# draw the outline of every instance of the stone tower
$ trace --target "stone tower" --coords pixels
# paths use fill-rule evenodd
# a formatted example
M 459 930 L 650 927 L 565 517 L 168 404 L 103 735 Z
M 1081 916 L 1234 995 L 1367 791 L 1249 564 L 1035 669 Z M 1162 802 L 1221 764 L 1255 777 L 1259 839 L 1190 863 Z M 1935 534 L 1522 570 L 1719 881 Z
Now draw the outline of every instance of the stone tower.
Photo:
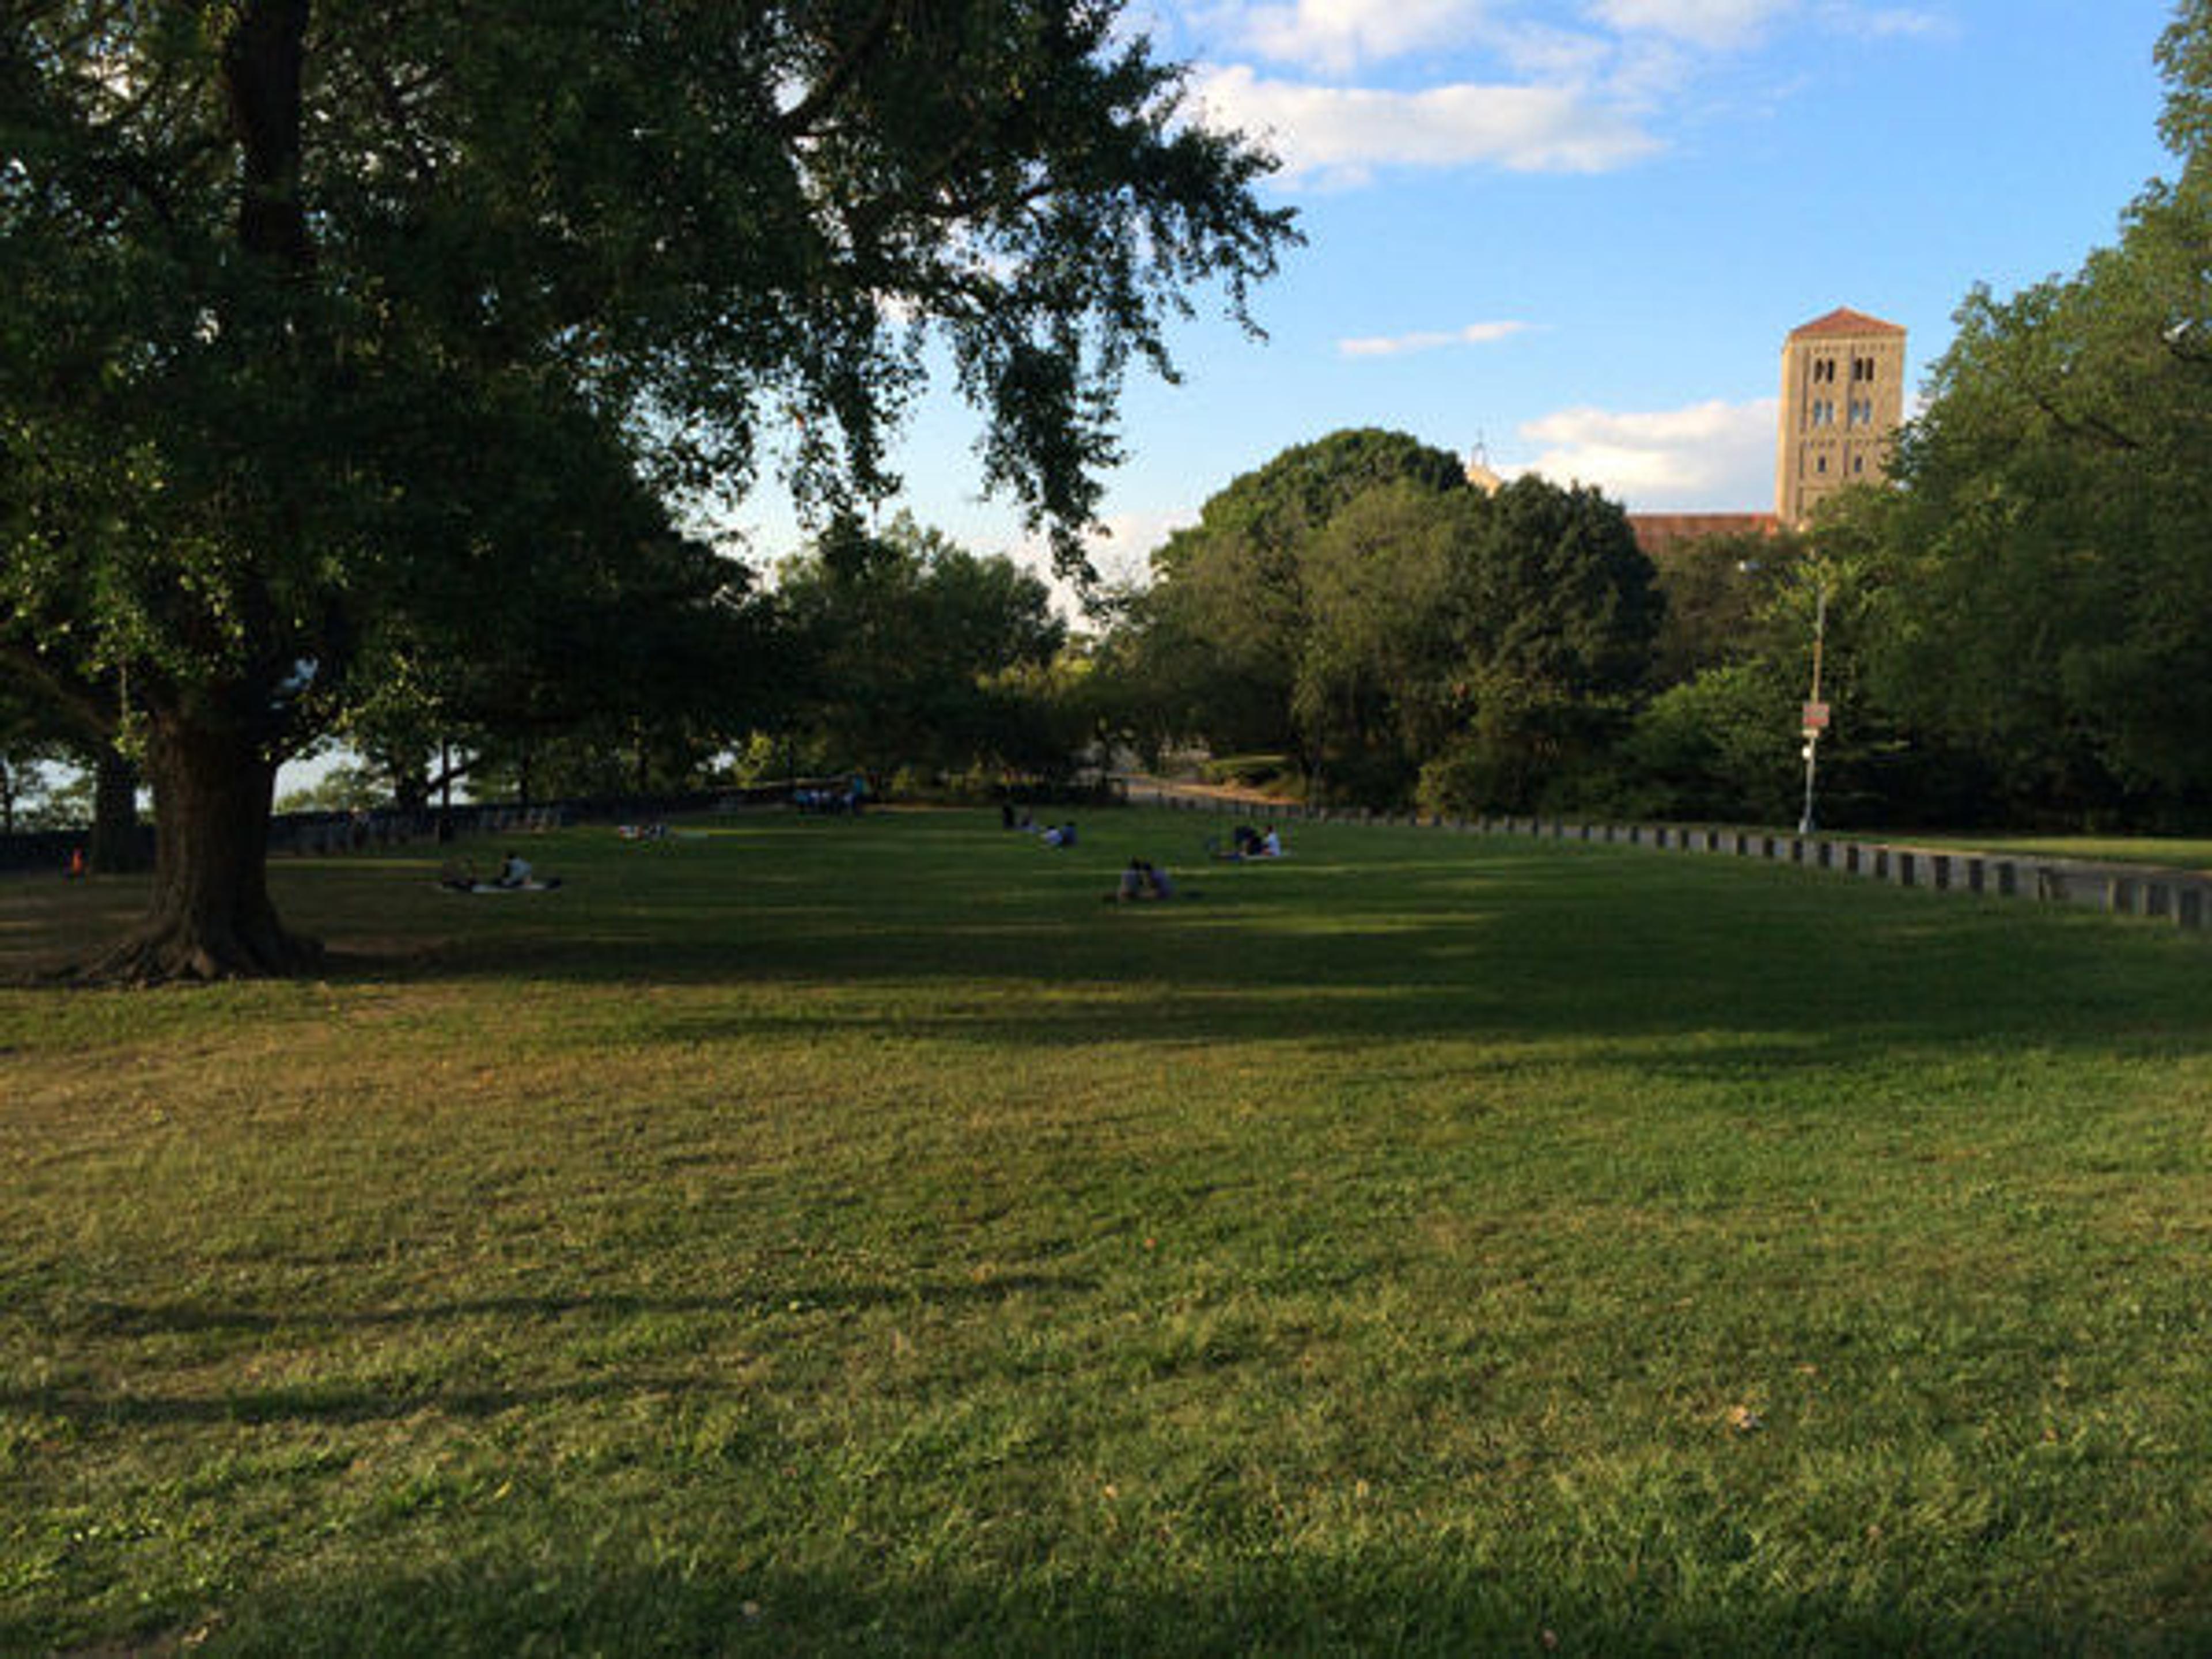
M 1876 481 L 1884 476 L 1887 446 L 1903 416 L 1905 329 L 1843 307 L 1797 328 L 1786 338 L 1782 355 L 1782 386 L 1776 475 L 1776 516 L 1785 528 L 1803 525 L 1818 501 L 1849 483 Z

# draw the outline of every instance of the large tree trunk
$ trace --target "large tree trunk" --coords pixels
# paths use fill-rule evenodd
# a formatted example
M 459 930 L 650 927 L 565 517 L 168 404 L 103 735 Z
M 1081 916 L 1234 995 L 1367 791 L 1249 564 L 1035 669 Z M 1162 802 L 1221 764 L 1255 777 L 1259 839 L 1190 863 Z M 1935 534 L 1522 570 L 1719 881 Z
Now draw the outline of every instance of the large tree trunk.
M 149 860 L 137 813 L 138 771 L 133 764 L 110 744 L 102 744 L 94 761 L 94 810 L 89 860 L 94 872 L 105 874 L 144 870 Z
M 405 814 L 418 815 L 428 810 L 430 795 L 430 779 L 426 767 L 417 761 L 395 764 L 390 770 L 395 810 Z
M 149 913 L 134 933 L 88 971 L 90 978 L 140 982 L 289 975 L 310 970 L 321 961 L 321 946 L 283 930 L 267 895 L 265 863 L 276 767 L 241 736 L 165 720 L 156 722 L 149 747 L 148 771 L 154 790 L 157 830 L 155 870 Z

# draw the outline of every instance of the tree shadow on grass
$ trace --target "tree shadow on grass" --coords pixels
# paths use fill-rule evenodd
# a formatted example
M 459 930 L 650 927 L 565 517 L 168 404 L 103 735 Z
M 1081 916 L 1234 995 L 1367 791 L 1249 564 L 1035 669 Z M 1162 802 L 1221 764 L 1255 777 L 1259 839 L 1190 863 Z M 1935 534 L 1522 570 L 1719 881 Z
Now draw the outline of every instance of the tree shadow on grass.
M 1694 1583 L 1644 1562 L 1472 1562 L 1443 1540 L 1352 1546 L 1328 1555 L 1260 1536 L 1212 1563 L 1188 1563 L 1137 1544 L 1122 1556 L 935 1568 L 885 1555 L 799 1568 L 778 1561 L 774 1538 L 732 1539 L 678 1565 L 622 1565 L 610 1560 L 620 1540 L 552 1541 L 526 1564 L 460 1560 L 385 1575 L 303 1571 L 243 1593 L 191 1627 L 215 1627 L 226 1653 L 496 1656 L 521 1653 L 1231 1655 L 1643 1656 L 2197 1654 L 2212 1642 L 2212 1619 L 2198 1608 L 2124 1626 L 2102 1613 L 1947 1604 L 1899 1576 L 1890 1595 L 1792 1590 L 1714 1564 Z M 0 1642 L 35 1647 L 42 1632 L 0 1621 Z
M 1056 980 L 950 970 L 938 981 L 926 957 L 887 947 L 864 964 L 731 960 L 716 977 L 733 995 L 625 1003 L 617 1021 L 624 1042 L 690 1043 L 877 1036 L 992 1050 L 1109 1048 L 1141 1042 L 1164 1055 L 1229 1042 L 1348 1048 L 1437 1042 L 1488 1045 L 1498 1066 L 1534 1063 L 1550 1049 L 1559 1060 L 1669 1066 L 1679 1075 L 1801 1071 L 1966 1044 L 2033 1054 L 2081 1048 L 2179 1057 L 2204 1054 L 2212 1038 L 2196 986 L 2151 956 L 2063 936 L 1994 940 L 1963 961 L 1928 951 L 1915 929 L 1860 928 L 1849 943 L 1813 956 L 1753 954 L 1726 967 L 1559 952 L 1514 941 L 1485 951 L 1468 943 L 1476 928 L 1449 924 L 1399 930 L 1385 945 L 1335 940 L 1292 959 L 1254 933 L 1250 964 L 1224 963 L 1189 950 L 1115 974 L 1097 963 L 1073 963 Z M 796 987 L 830 992 L 873 984 L 886 993 L 793 997 L 776 994 Z M 656 972 L 654 984 L 684 985 Z
M 1013 1272 L 977 1279 L 909 1285 L 798 1283 L 750 1286 L 727 1296 L 649 1296 L 625 1293 L 520 1295 L 392 1307 L 271 1309 L 193 1302 L 91 1302 L 51 1322 L 57 1332 L 112 1340 L 211 1334 L 251 1339 L 321 1340 L 335 1331 L 404 1329 L 468 1322 L 576 1323 L 580 1334 L 642 1317 L 757 1322 L 796 1310 L 833 1315 L 874 1309 L 988 1307 L 1021 1297 L 1060 1297 L 1093 1294 L 1097 1281 L 1076 1275 Z M 171 1423 L 312 1421 L 344 1423 L 403 1419 L 431 1409 L 465 1417 L 491 1417 L 513 1409 L 651 1392 L 658 1385 L 652 1375 L 627 1370 L 619 1375 L 529 1389 L 434 1384 L 414 1388 L 323 1382 L 227 1390 L 218 1395 L 165 1394 L 140 1386 L 95 1390 L 73 1382 L 0 1389 L 0 1413 L 27 1413 L 92 1427 Z M 664 1379 L 668 1389 L 697 1394 L 699 1379 L 687 1374 Z
M 797 1306 L 838 1312 L 884 1307 L 991 1305 L 1019 1296 L 1080 1295 L 1097 1291 L 1096 1280 L 1075 1275 L 1010 1271 L 980 1279 L 899 1285 L 868 1284 L 787 1283 L 750 1285 L 726 1295 L 651 1296 L 624 1292 L 562 1293 L 488 1297 L 436 1304 L 362 1308 L 301 1307 L 280 1310 L 193 1302 L 152 1303 L 93 1301 L 77 1306 L 69 1328 L 87 1334 L 121 1337 L 224 1331 L 256 1332 L 369 1329 L 480 1319 L 555 1321 L 580 1316 L 616 1321 L 650 1316 L 748 1316 Z

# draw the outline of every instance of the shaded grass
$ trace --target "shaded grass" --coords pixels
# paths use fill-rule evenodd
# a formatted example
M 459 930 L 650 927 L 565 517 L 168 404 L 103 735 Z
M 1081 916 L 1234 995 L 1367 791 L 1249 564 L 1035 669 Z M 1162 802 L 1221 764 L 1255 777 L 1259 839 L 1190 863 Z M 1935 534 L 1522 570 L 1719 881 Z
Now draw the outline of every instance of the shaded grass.
M 457 898 L 413 860 L 280 866 L 286 915 L 341 948 L 328 981 L 167 994 L 0 993 L 0 1648 L 165 1639 L 248 1652 L 613 1650 L 1545 1651 L 1983 1651 L 2195 1652 L 2212 1644 L 2211 1083 L 2202 942 L 2099 917 L 1853 885 L 1798 871 L 1352 827 L 1316 826 L 1282 866 L 1200 867 L 1188 817 L 1101 816 L 1071 854 L 950 813 L 817 823 L 767 818 L 655 848 L 573 835 L 535 856 L 570 884 L 541 900 Z M 0 891 L 0 938 L 20 959 L 129 896 L 100 884 Z M 1097 902 L 1132 852 L 1166 861 L 1206 896 L 1159 909 Z

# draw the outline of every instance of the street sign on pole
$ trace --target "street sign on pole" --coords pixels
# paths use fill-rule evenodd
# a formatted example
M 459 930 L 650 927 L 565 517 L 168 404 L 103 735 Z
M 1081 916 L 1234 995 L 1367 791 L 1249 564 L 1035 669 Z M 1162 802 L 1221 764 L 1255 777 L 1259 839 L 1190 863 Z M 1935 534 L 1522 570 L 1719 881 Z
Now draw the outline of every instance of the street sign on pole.
M 1808 701 L 1802 706 L 1802 729 L 1809 735 L 1825 731 L 1830 724 L 1831 708 L 1827 702 Z

